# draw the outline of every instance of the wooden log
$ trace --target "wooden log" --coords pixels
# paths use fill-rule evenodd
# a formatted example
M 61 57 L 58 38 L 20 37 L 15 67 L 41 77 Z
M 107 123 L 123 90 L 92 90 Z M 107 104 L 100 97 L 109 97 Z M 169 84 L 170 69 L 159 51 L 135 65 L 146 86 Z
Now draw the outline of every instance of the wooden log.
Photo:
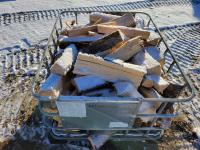
M 87 35 L 89 30 L 90 31 L 96 32 L 97 30 L 97 26 L 95 25 L 92 26 L 86 26 L 81 28 L 73 29 L 67 31 L 67 35 L 70 37 L 79 36 L 83 35 Z
M 146 40 L 145 45 L 146 46 L 157 46 L 157 45 L 161 39 L 161 38 L 158 33 L 156 33 L 153 29 L 147 28 L 143 28 L 151 33 L 150 34 L 150 35 L 148 39 Z
M 140 88 L 138 89 L 141 94 L 146 98 L 162 98 L 162 97 L 156 90 L 152 88 L 150 89 L 142 87 L 138 87 Z M 154 106 L 157 108 L 160 106 L 160 102 L 159 101 L 159 106 L 157 105 Z M 151 102 L 154 103 L 156 102 Z
M 141 107 L 140 105 L 139 113 L 142 114 L 156 114 L 156 110 L 160 107 L 161 103 L 162 102 L 142 102 Z M 161 96 L 153 89 L 148 89 L 140 87 L 139 90 L 142 95 L 146 98 L 160 98 L 163 96 Z M 152 121 L 153 119 L 153 117 L 142 117 L 141 119 L 145 122 Z
M 93 55 L 84 54 L 80 52 L 77 58 L 76 63 L 74 67 L 73 73 L 83 75 L 97 75 L 104 79 L 108 81 L 115 82 L 119 80 L 127 81 L 131 81 L 137 88 L 139 86 L 143 78 L 144 74 L 146 74 L 146 70 L 145 67 L 140 66 L 127 63 L 125 63 L 122 61 L 107 61 L 100 57 L 97 57 Z
M 132 13 L 126 13 L 126 14 L 120 17 L 109 21 L 110 22 L 102 23 L 105 25 L 110 25 L 121 26 L 134 27 L 136 24 Z
M 106 25 L 102 25 L 100 24 L 98 25 L 97 26 L 97 31 L 100 33 L 108 34 L 116 31 L 119 30 L 125 34 L 128 38 L 133 38 L 139 36 L 141 36 L 143 40 L 144 39 L 147 39 L 149 37 L 150 33 L 150 32 L 140 29 L 136 28 L 121 26 Z
M 136 98 L 143 97 L 137 90 L 137 89 L 132 83 L 128 82 L 124 82 L 126 81 L 122 82 L 116 82 L 114 85 L 115 88 L 117 92 L 117 96 L 128 97 L 132 97 Z
M 91 43 L 84 51 L 85 52 L 92 54 L 94 54 L 105 51 L 106 50 L 111 49 L 118 44 L 123 42 L 124 40 L 125 42 L 126 37 L 119 31 L 115 31 L 117 32 L 114 32 L 96 41 Z
M 92 24 L 93 24 L 97 22 L 98 20 L 98 23 L 103 23 L 111 21 L 111 20 L 119 18 L 120 16 L 109 14 L 97 12 L 93 12 L 95 13 L 91 13 L 89 17 L 91 25 Z
M 102 37 L 104 36 L 99 34 L 94 36 L 90 36 L 84 35 L 86 36 L 81 36 L 71 37 L 63 36 L 59 38 L 59 45 L 65 43 L 73 43 L 88 42 L 93 42 L 98 40 L 102 38 L 104 38 Z
M 145 76 L 141 84 L 143 87 L 148 88 L 152 88 L 153 86 L 153 79 L 152 81 L 151 76 Z
M 143 48 L 147 51 L 146 52 L 150 53 L 148 54 L 152 56 L 151 57 L 158 61 L 160 64 L 162 69 L 162 67 L 163 67 L 165 62 L 164 57 L 164 52 L 160 50 L 155 46 L 150 46 Z
M 149 54 L 146 50 L 142 50 L 139 52 L 134 56 L 133 55 L 132 62 L 133 63 L 139 65 L 144 65 L 147 69 L 147 74 L 152 74 L 161 75 L 161 68 L 160 63 L 153 58 Z
M 101 35 L 103 34 L 98 34 L 97 32 L 89 31 L 88 30 L 88 35 L 91 36 Z
M 67 74 L 66 73 L 70 70 L 72 66 L 75 61 L 78 51 L 75 45 L 74 44 L 70 44 L 65 50 L 64 48 L 64 52 L 63 52 L 61 57 L 55 61 L 55 62 L 52 66 L 50 70 L 51 70 L 52 73 L 58 74 L 63 76 Z
M 142 48 L 143 40 L 142 42 L 141 37 L 138 36 L 138 37 L 133 38 L 129 40 L 124 43 L 117 49 L 111 53 L 106 56 L 106 57 L 110 57 L 116 59 L 120 59 L 124 61 L 125 61 L 129 59 L 135 54 L 141 50 Z
M 50 74 L 49 76 L 43 84 L 41 84 L 39 92 L 39 95 L 44 96 L 50 96 L 54 98 L 56 98 L 60 94 L 62 86 L 62 77 L 56 74 Z
M 73 83 L 77 89 L 79 93 L 80 92 L 81 92 L 93 89 L 106 84 L 106 81 L 99 77 L 94 75 L 87 75 L 89 76 L 84 76 L 75 78 L 73 79 Z
M 144 80 L 142 84 L 142 86 L 146 87 L 150 87 L 145 83 L 149 82 L 153 82 L 153 86 L 159 93 L 163 94 L 163 92 L 169 85 L 169 83 L 160 76 L 156 75 L 146 75 Z M 146 80 L 148 81 L 145 81 Z

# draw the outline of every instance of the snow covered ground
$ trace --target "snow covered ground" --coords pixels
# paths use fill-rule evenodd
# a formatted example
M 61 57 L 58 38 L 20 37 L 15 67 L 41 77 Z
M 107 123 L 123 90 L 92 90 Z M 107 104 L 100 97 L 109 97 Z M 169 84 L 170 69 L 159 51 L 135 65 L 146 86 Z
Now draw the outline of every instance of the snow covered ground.
M 130 2 L 130 0 L 49 0 L 26 0 L 4 0 L 1 2 L 0 0 L 0 13 L 7 13 L 25 11 L 39 10 L 56 9 L 66 8 L 81 7 L 85 7 L 101 5 L 117 4 L 120 3 Z M 143 1 L 141 0 L 131 0 L 131 2 L 136 1 Z
M 55 18 L 50 19 L 31 21 L 20 23 L 16 23 L 10 24 L 6 26 L 1 24 L 0 37 L 0 51 L 5 49 L 9 50 L 15 48 L 19 48 L 21 41 L 26 40 L 30 45 L 35 43 L 42 39 L 47 38 L 51 31 Z M 122 3 L 126 3 L 131 0 L 116 0 L 112 1 L 104 0 L 99 1 L 97 0 L 85 0 L 87 1 L 76 0 L 70 1 L 72 0 L 51 0 L 51 3 L 47 0 L 35 0 L 31 1 L 25 0 L 16 0 L 18 1 L 11 0 L 7 1 L 3 0 L 5 1 L 0 2 L 0 14 L 5 13 L 31 11 L 40 10 L 57 9 L 75 7 L 85 7 L 103 5 L 115 4 Z M 139 9 L 140 11 L 144 11 L 150 14 L 158 25 L 159 26 L 166 26 L 178 24 L 182 24 L 200 21 L 200 7 L 200 3 L 191 3 L 187 4 L 169 6 L 153 7 L 143 9 Z M 140 0 L 133 0 L 138 1 Z
M 17 49 L 26 45 L 28 46 L 38 42 L 40 40 L 48 37 L 51 31 L 55 18 L 51 18 L 53 19 L 48 19 L 32 21 L 28 21 L 20 23 L 14 23 L 7 25 L 0 25 L 0 56 L 4 49 L 10 50 Z M 75 7 L 85 7 L 93 6 L 114 4 L 130 2 L 132 0 L 115 0 L 111 1 L 107 0 L 83 0 L 85 1 L 77 0 L 31 0 L 33 1 L 25 0 L 0 0 L 0 14 L 7 13 L 31 11 L 39 10 L 39 11 L 51 9 L 57 9 Z M 165 6 L 145 8 L 139 9 L 140 11 L 144 11 L 150 14 L 158 25 L 160 27 L 172 25 L 183 24 L 200 21 L 200 3 L 193 3 L 191 4 L 183 4 L 181 5 L 177 4 L 173 6 Z M 14 102 L 8 102 L 10 107 L 12 107 Z M 16 102 L 19 103 L 19 102 L 16 98 Z M 4 106 L 0 107 L 3 108 Z M 137 1 L 139 0 L 134 0 Z

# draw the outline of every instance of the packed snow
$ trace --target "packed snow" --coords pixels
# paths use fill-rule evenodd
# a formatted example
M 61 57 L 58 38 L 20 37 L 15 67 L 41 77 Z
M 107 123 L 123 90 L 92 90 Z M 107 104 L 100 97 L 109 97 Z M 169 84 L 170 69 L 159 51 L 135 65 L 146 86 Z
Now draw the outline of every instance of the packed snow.
M 25 38 L 29 43 L 31 45 L 37 43 L 38 41 L 48 37 L 52 29 L 55 19 L 50 19 L 48 20 L 40 20 L 21 23 L 16 23 L 5 26 L 1 26 L 0 35 L 0 50 L 18 48 L 20 47 L 20 41 Z M 53 0 L 50 2 L 46 0 L 40 1 L 42 0 L 35 0 L 31 1 L 25 0 L 19 0 L 15 1 L 4 1 L 0 2 L 0 13 L 5 13 L 25 11 L 56 9 L 73 7 L 96 6 L 104 4 L 108 5 L 110 4 L 125 3 L 129 0 L 122 0 L 108 1 L 104 0 L 102 1 L 92 0 L 88 0 L 83 2 L 78 0 L 74 1 L 70 1 L 60 0 L 59 1 Z M 166 26 L 178 24 L 183 24 L 187 23 L 200 21 L 200 8 L 200 4 L 195 3 L 192 5 L 185 5 L 165 6 L 161 7 L 153 8 L 140 9 L 140 11 L 144 11 L 150 14 L 153 18 L 158 26 Z

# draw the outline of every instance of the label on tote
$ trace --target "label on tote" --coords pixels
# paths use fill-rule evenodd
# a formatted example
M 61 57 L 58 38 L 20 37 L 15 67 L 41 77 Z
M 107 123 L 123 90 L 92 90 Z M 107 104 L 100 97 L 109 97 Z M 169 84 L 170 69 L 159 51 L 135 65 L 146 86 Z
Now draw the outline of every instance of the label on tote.
M 86 107 L 85 102 L 68 102 L 56 101 L 57 109 L 58 107 L 59 115 L 62 117 L 86 117 Z

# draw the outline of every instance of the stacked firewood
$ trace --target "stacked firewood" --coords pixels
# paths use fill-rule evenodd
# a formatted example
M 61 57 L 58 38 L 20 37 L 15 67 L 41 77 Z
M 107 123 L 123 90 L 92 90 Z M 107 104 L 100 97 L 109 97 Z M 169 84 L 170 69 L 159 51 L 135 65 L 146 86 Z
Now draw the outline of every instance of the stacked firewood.
M 52 66 L 50 75 L 40 87 L 39 95 L 46 96 L 57 97 L 60 95 L 79 96 L 100 97 L 128 97 L 139 98 L 137 97 L 146 98 L 160 98 L 164 96 L 163 94 L 169 85 L 169 81 L 164 76 L 162 70 L 164 63 L 164 59 L 162 51 L 157 46 L 160 40 L 160 36 L 155 32 L 146 27 L 138 28 L 136 20 L 131 13 L 127 13 L 122 16 L 95 12 L 89 15 L 89 24 L 82 26 L 78 26 L 73 23 L 65 22 L 70 29 L 64 29 L 60 34 L 59 40 L 58 55 L 56 55 L 56 60 Z M 139 110 L 139 113 L 143 114 L 155 114 L 157 109 L 161 106 L 161 102 L 143 102 Z M 151 118 L 141 118 L 145 123 L 153 119 Z

